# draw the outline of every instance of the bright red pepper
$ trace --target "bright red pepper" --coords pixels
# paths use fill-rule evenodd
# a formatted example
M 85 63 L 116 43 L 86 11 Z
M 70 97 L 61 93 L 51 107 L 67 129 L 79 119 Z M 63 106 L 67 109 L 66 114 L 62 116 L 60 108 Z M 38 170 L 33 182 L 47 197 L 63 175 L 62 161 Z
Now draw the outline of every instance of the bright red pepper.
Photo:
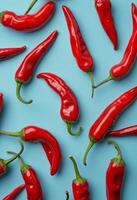
M 24 47 L 12 48 L 0 48 L 0 60 L 3 60 L 8 59 L 17 55 L 21 53 L 26 50 L 26 46 L 22 46 Z
M 42 73 L 36 76 L 39 78 L 40 78 L 44 79 L 53 90 L 57 93 L 58 93 L 61 99 L 61 106 L 60 113 L 62 118 L 66 123 L 68 132 L 73 136 L 79 135 L 81 131 L 81 127 L 79 128 L 77 132 L 73 132 L 72 129 L 72 127 L 73 123 L 77 121 L 79 117 L 80 114 L 79 107 L 77 99 L 75 95 L 68 85 L 59 77 L 54 74 L 50 73 Z
M 48 50 L 53 44 L 56 38 L 57 38 L 58 32 L 56 31 L 54 31 L 41 43 L 30 52 L 25 58 L 20 66 L 16 72 L 15 77 L 16 83 L 17 81 L 16 94 L 17 98 L 23 103 L 28 104 L 32 103 L 32 100 L 28 101 L 26 101 L 22 98 L 20 94 L 20 90 L 23 84 L 24 84 L 28 83 L 31 79 L 36 68 L 38 64 L 42 58 Z
M 113 130 L 108 132 L 108 136 L 118 137 L 129 136 L 136 136 L 137 134 L 137 125 L 135 125 L 133 126 L 128 127 L 118 130 Z
M 3 200 L 13 200 L 17 197 L 20 192 L 21 194 L 21 191 L 25 188 L 25 184 L 23 184 L 19 186 L 12 191 L 12 192 L 2 199 Z
M 94 87 L 96 88 L 109 81 L 114 80 L 119 80 L 121 79 L 129 73 L 132 68 L 134 63 L 137 56 L 137 9 L 135 5 L 135 4 L 132 3 L 132 13 L 133 27 L 133 31 L 127 46 L 122 59 L 118 64 L 114 66 L 110 69 L 110 73 L 109 77 Z
M 113 17 L 112 15 L 111 2 L 110 0 L 95 0 L 95 6 L 99 17 L 102 25 L 106 33 L 111 41 L 113 45 L 115 50 L 118 48 L 118 38 L 116 29 Z
M 94 123 L 91 127 L 89 133 L 89 137 L 90 141 L 87 149 L 85 153 L 83 162 L 86 166 L 86 160 L 89 152 L 93 146 L 94 144 L 98 142 L 105 137 L 110 129 L 121 113 L 137 99 L 137 87 L 136 87 L 134 88 L 133 88 L 123 94 L 108 106 L 102 113 L 99 117 Z
M 89 51 L 86 43 L 84 39 L 80 30 L 80 28 L 77 21 L 76 20 L 73 14 L 69 8 L 65 6 L 62 6 L 63 9 L 67 24 L 70 36 L 70 41 L 73 54 L 76 60 L 79 67 L 82 71 L 87 72 L 90 77 L 92 84 L 92 95 L 93 97 L 94 87 L 93 72 L 93 68 L 94 62 L 93 64 L 93 59 Z
M 61 151 L 59 144 L 55 137 L 49 132 L 48 131 L 38 127 L 34 126 L 30 126 L 23 128 L 21 131 L 13 133 L 8 132 L 4 131 L 0 131 L 0 134 L 16 137 L 20 137 L 22 139 L 27 142 L 31 142 L 34 143 L 39 142 L 41 143 L 44 150 L 50 163 L 51 167 L 50 174 L 53 175 L 54 175 L 59 171 L 61 163 L 62 158 Z
M 81 176 L 76 162 L 74 158 L 71 155 L 70 158 L 71 159 L 74 166 L 75 173 L 76 175 L 76 179 L 73 180 L 72 187 L 74 198 L 74 200 L 90 200 L 89 187 L 87 180 Z
M 9 159 L 5 160 L 1 158 L 0 159 L 0 176 L 3 176 L 6 172 L 7 174 L 7 170 L 9 169 L 7 169 L 10 163 L 17 159 L 22 153 L 24 149 L 24 147 L 22 143 L 20 141 L 21 149 L 18 154 L 15 154 L 17 155 Z
M 50 20 L 54 13 L 55 9 L 55 3 L 52 1 L 50 1 L 44 5 L 38 12 L 32 15 L 23 15 L 19 16 L 17 15 L 13 12 L 9 11 L 5 11 L 1 13 L 0 14 L 0 20 L 2 25 L 6 27 L 10 28 L 17 31 L 24 32 L 32 32 L 37 30 L 41 28 Z
M 25 185 L 27 193 L 27 199 L 30 200 L 41 200 L 45 199 L 43 197 L 43 193 L 40 181 L 39 180 L 36 172 L 32 167 L 28 165 L 23 161 L 21 157 L 19 157 L 20 170 L 22 174 L 22 176 L 25 182 Z M 16 154 L 13 152 L 7 152 L 11 154 Z
M 116 157 L 111 161 L 109 166 L 107 170 L 106 179 L 106 188 L 107 196 L 107 200 L 120 200 L 121 198 L 121 194 L 124 180 L 125 172 L 125 163 L 123 159 L 121 151 L 119 147 L 115 142 L 111 141 L 109 141 L 109 144 L 113 144 L 116 149 L 118 153 Z

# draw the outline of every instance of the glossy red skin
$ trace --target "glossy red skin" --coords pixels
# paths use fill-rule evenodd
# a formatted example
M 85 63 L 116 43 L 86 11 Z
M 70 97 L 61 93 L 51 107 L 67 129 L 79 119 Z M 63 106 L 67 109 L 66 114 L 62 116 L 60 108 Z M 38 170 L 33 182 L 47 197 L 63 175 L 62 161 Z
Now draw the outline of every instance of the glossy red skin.
M 22 46 L 24 47 L 16 48 L 1 48 L 0 51 L 0 60 L 3 60 L 8 59 L 21 53 L 26 50 L 26 46 Z
M 2 111 L 3 105 L 3 95 L 4 94 L 0 93 L 0 113 Z
M 102 113 L 92 126 L 90 130 L 89 135 L 95 142 L 99 141 L 104 138 L 110 129 L 121 113 L 137 99 L 137 87 L 135 87 L 128 91 L 123 94 L 108 106 Z
M 15 12 L 7 11 L 3 12 L 3 15 L 1 21 L 2 24 L 7 27 L 13 29 L 17 31 L 24 32 L 32 32 L 37 30 L 41 28 L 50 20 L 54 13 L 55 9 L 55 3 L 52 1 L 51 1 L 47 3 L 36 13 L 31 15 L 23 15 L 19 16 L 14 13 Z
M 112 160 L 108 168 L 106 176 L 106 184 L 107 196 L 107 200 L 121 200 L 121 193 L 124 180 L 125 170 L 125 164 L 119 164 L 119 165 L 113 161 Z
M 127 46 L 122 59 L 118 64 L 112 67 L 110 71 L 110 75 L 111 75 L 113 79 L 120 79 L 122 78 L 129 73 L 132 68 L 137 56 L 137 9 L 135 5 L 136 4 L 132 4 L 132 13 L 133 27 L 133 31 Z
M 36 68 L 38 64 L 42 58 L 48 50 L 53 44 L 56 38 L 57 38 L 58 32 L 56 31 L 54 31 L 41 43 L 27 55 L 20 66 L 16 72 L 15 76 L 15 80 L 20 82 L 27 83 L 31 79 Z
M 69 87 L 62 79 L 54 74 L 50 73 L 41 73 L 36 77 L 44 79 L 53 90 L 60 96 L 61 100 L 61 108 L 60 112 L 61 116 L 64 121 L 72 122 L 76 122 L 78 119 L 80 114 L 78 102 L 76 97 L 72 90 Z
M 27 170 L 24 172 L 22 172 L 23 180 L 24 178 L 27 194 L 27 199 L 30 200 L 42 200 L 44 199 L 43 196 L 42 188 L 39 180 L 38 179 L 37 175 L 33 168 L 29 167 L 28 170 Z
M 25 184 L 23 184 L 19 186 L 12 191 L 12 192 L 2 199 L 3 200 L 14 200 L 23 189 L 25 188 Z
M 128 127 L 118 130 L 110 131 L 108 132 L 108 136 L 118 137 L 129 136 L 137 136 L 137 125 Z
M 70 41 L 73 54 L 76 59 L 78 65 L 80 69 L 86 72 L 91 71 L 93 69 L 93 65 L 94 65 L 92 57 L 89 51 L 86 43 L 81 33 L 80 28 L 77 21 L 76 20 L 73 14 L 69 8 L 65 6 L 62 6 L 63 9 L 67 24 L 70 36 Z
M 95 0 L 95 6 L 101 23 L 106 33 L 113 44 L 115 51 L 118 47 L 118 38 L 116 29 L 114 20 L 112 15 L 111 2 L 110 0 Z
M 49 161 L 51 166 L 50 173 L 52 175 L 54 175 L 59 171 L 62 159 L 62 156 L 60 147 L 58 142 L 54 136 L 46 130 L 43 129 L 35 126 L 28 126 L 23 129 L 23 139 L 28 142 L 39 142 L 41 143 Z
M 86 181 L 82 184 L 78 184 L 77 182 L 73 181 L 72 187 L 74 198 L 74 200 L 90 200 L 89 187 L 88 182 Z
M 6 173 L 7 169 L 7 167 L 1 160 L 0 163 L 0 176 L 2 176 Z

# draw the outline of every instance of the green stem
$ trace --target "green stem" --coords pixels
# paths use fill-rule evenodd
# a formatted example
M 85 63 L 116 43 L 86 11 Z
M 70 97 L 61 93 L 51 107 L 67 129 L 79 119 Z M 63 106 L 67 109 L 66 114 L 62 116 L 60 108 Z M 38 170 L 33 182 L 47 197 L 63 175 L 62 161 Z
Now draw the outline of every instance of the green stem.
M 87 157 L 92 147 L 94 146 L 95 142 L 91 137 L 90 140 L 90 141 L 88 146 L 85 152 L 83 160 L 83 163 L 86 167 L 87 163 Z
M 69 122 L 66 122 L 67 128 L 68 133 L 73 136 L 77 136 L 80 135 L 81 131 L 82 131 L 82 127 L 79 127 L 77 131 L 74 132 L 72 129 L 73 123 Z
M 69 200 L 69 192 L 67 191 L 65 192 L 66 196 L 66 200 Z
M 115 145 L 114 146 L 118 154 L 117 155 L 113 160 L 115 163 L 120 164 L 124 163 L 123 156 L 122 158 L 122 153 L 117 143 L 113 141 L 108 141 L 108 145 L 109 144 Z
M 33 7 L 36 3 L 38 0 L 33 0 L 29 6 L 26 12 L 25 11 L 25 15 L 28 14 Z
M 2 18 L 4 14 L 4 12 L 0 12 L 0 23 L 2 19 Z
M 91 92 L 91 96 L 93 99 L 94 93 L 94 79 L 93 72 L 91 71 L 89 71 L 88 74 L 90 78 L 91 82 L 91 90 L 92 88 Z
M 109 77 L 104 80 L 95 86 L 93 87 L 96 88 L 97 88 L 110 81 L 114 79 L 113 78 L 110 74 Z
M 23 130 L 22 130 L 18 132 L 11 132 L 0 130 L 0 134 L 8 136 L 17 137 L 19 137 L 23 139 Z
M 32 100 L 26 101 L 21 97 L 20 92 L 21 88 L 23 84 L 22 82 L 18 82 L 17 80 L 16 91 L 16 95 L 19 100 L 23 103 L 26 104 L 30 104 L 34 101 Z
M 81 183 L 85 182 L 85 180 L 80 174 L 77 164 L 75 160 L 72 156 L 69 156 L 69 157 L 73 164 L 75 172 L 76 177 L 75 182 L 80 183 L 78 184 L 83 184 Z
M 12 162 L 20 156 L 24 150 L 24 146 L 22 142 L 19 142 L 21 147 L 20 151 L 18 152 L 20 153 L 16 153 L 16 155 L 12 158 L 5 160 L 4 163 L 6 166 Z

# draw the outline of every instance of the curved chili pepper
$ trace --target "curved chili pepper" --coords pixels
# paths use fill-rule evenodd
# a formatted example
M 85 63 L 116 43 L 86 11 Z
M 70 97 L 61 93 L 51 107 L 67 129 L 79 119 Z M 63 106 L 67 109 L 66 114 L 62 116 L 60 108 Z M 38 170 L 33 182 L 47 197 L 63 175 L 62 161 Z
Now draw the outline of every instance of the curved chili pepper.
M 30 200 L 43 200 L 43 193 L 40 181 L 39 180 L 36 172 L 32 167 L 28 165 L 23 161 L 21 157 L 19 157 L 20 170 L 22 174 L 23 180 L 24 178 L 27 194 L 27 199 Z M 16 154 L 13 152 L 7 152 L 11 154 Z
M 136 136 L 137 134 L 137 125 L 132 126 L 128 127 L 118 130 L 116 130 L 110 131 L 108 132 L 108 136 L 118 137 L 129 136 Z
M 132 3 L 132 13 L 133 27 L 133 31 L 129 41 L 126 49 L 123 56 L 122 60 L 118 64 L 114 66 L 110 69 L 110 73 L 109 77 L 94 87 L 96 88 L 100 86 L 109 81 L 114 80 L 119 80 L 121 79 L 129 73 L 132 68 L 134 63 L 137 56 L 137 9 L 135 5 L 135 4 Z
M 116 29 L 113 17 L 112 15 L 111 2 L 110 0 L 95 0 L 95 6 L 101 23 L 106 33 L 111 41 L 113 45 L 115 50 L 118 48 L 118 38 Z
M 5 11 L 0 13 L 0 20 L 2 25 L 6 27 L 10 28 L 17 31 L 24 32 L 32 32 L 37 30 L 41 28 L 50 20 L 54 13 L 55 9 L 55 3 L 52 1 L 50 1 L 44 5 L 38 12 L 32 15 L 23 15 L 19 16 L 17 15 L 13 12 L 9 11 Z
M 91 80 L 92 84 L 92 96 L 93 98 L 94 91 L 94 87 L 93 70 L 93 59 L 89 51 L 86 43 L 84 39 L 80 30 L 80 28 L 77 21 L 76 20 L 73 14 L 69 8 L 65 6 L 62 6 L 63 10 L 66 20 L 70 36 L 70 41 L 73 54 L 76 60 L 79 67 L 82 71 L 87 72 Z
M 62 118 L 66 123 L 68 132 L 73 136 L 79 135 L 81 131 L 81 126 L 76 132 L 72 131 L 72 129 L 73 123 L 77 121 L 79 117 L 80 113 L 79 111 L 79 107 L 77 99 L 75 95 L 68 85 L 59 77 L 54 74 L 50 73 L 42 73 L 37 75 L 37 78 L 41 78 L 45 80 L 52 89 L 57 93 L 58 93 L 61 99 L 61 104 L 62 102 L 60 113 Z
M 28 104 L 32 103 L 32 100 L 28 101 L 26 101 L 21 97 L 20 92 L 22 85 L 28 83 L 31 79 L 36 68 L 38 64 L 42 58 L 48 50 L 53 44 L 56 38 L 57 38 L 58 32 L 56 31 L 54 31 L 41 43 L 30 52 L 25 58 L 20 66 L 16 72 L 15 77 L 16 83 L 17 81 L 16 91 L 16 95 L 19 100 L 23 103 Z
M 76 175 L 76 179 L 73 180 L 72 186 L 74 198 L 74 200 L 90 200 L 89 187 L 87 180 L 81 176 L 76 162 L 74 158 L 72 156 L 68 157 L 70 158 L 74 166 L 75 173 Z
M 19 186 L 12 191 L 12 192 L 2 199 L 3 200 L 13 200 L 17 197 L 19 193 L 21 193 L 24 188 L 25 188 L 25 184 L 23 184 Z
M 22 130 L 18 132 L 14 132 L 0 131 L 0 134 L 6 135 L 8 136 L 19 137 L 25 141 L 34 143 L 39 142 L 41 143 L 44 150 L 50 163 L 51 167 L 50 174 L 53 175 L 54 175 L 59 171 L 61 163 L 62 158 L 61 151 L 59 144 L 55 137 L 49 132 L 48 131 L 38 127 L 34 126 L 29 126 L 22 129 Z
M 20 141 L 21 149 L 18 154 L 15 154 L 17 155 L 9 159 L 5 160 L 1 158 L 0 159 L 0 176 L 3 176 L 7 171 L 8 165 L 19 157 L 22 153 L 24 149 L 24 147 L 22 143 Z
M 0 48 L 0 60 L 3 60 L 8 59 L 17 55 L 21 53 L 26 50 L 26 46 L 22 46 L 24 47 L 12 48 Z
M 106 179 L 106 188 L 107 196 L 107 200 L 120 200 L 121 198 L 121 194 L 124 180 L 125 172 L 125 163 L 123 159 L 121 151 L 119 147 L 115 142 L 111 141 L 107 142 L 110 144 L 113 144 L 118 153 L 116 157 L 113 159 L 111 161 L 107 170 Z
M 113 102 L 106 108 L 95 122 L 91 127 L 89 133 L 89 137 L 90 141 L 84 156 L 83 162 L 85 166 L 86 164 L 86 160 L 89 152 L 94 145 L 94 144 L 98 142 L 105 137 L 110 129 L 121 113 L 137 99 L 137 87 L 135 87 L 131 89 L 123 94 Z

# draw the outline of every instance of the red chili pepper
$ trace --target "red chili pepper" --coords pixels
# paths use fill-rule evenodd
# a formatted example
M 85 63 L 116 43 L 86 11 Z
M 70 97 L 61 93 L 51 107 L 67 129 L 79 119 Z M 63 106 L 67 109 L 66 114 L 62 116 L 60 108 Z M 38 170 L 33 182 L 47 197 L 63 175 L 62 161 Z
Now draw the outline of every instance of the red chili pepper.
M 137 125 L 135 125 L 133 126 L 128 127 L 118 130 L 110 131 L 108 132 L 108 136 L 118 137 L 129 136 L 136 136 L 137 134 Z
M 76 179 L 73 180 L 72 186 L 74 198 L 74 200 L 89 200 L 90 198 L 89 190 L 89 186 L 87 180 L 85 178 L 81 177 L 77 164 L 75 160 L 72 156 L 68 157 L 70 158 L 74 166 L 75 173 L 76 175 Z
M 121 198 L 122 186 L 123 186 L 125 171 L 125 163 L 123 159 L 121 151 L 119 147 L 115 142 L 111 141 L 109 141 L 109 144 L 113 144 L 118 153 L 116 157 L 111 161 L 109 166 L 107 170 L 106 179 L 106 188 L 107 196 L 107 200 L 120 200 Z
M 123 94 L 113 102 L 106 108 L 95 122 L 91 127 L 89 133 L 89 137 L 90 141 L 84 156 L 84 160 L 83 161 L 84 165 L 86 165 L 86 160 L 89 152 L 95 143 L 99 142 L 99 141 L 105 137 L 110 129 L 121 113 L 137 99 L 137 87 L 136 87 L 134 88 L 133 88 Z
M 0 134 L 6 135 L 8 136 L 19 137 L 25 141 L 34 143 L 39 142 L 41 143 L 44 150 L 50 163 L 51 167 L 50 174 L 53 175 L 54 175 L 59 171 L 61 163 L 62 158 L 61 151 L 59 144 L 55 137 L 48 132 L 48 131 L 38 127 L 34 126 L 30 126 L 23 128 L 21 131 L 13 133 L 8 132 L 4 131 L 0 131 Z
M 110 0 L 95 0 L 95 6 L 99 17 L 102 25 L 106 33 L 111 41 L 113 45 L 115 50 L 118 48 L 118 38 L 115 25 L 114 20 L 112 15 L 111 2 Z
M 24 178 L 27 194 L 27 199 L 30 200 L 43 200 L 43 193 L 40 181 L 39 180 L 36 172 L 32 167 L 28 165 L 23 161 L 21 157 L 19 157 L 20 170 L 22 174 L 23 180 Z M 7 152 L 11 154 L 16 154 L 13 152 Z
M 17 55 L 21 53 L 26 50 L 26 46 L 22 46 L 24 47 L 12 48 L 1 48 L 0 51 L 0 60 L 3 60 L 8 59 Z
M 13 12 L 9 11 L 5 11 L 0 13 L 0 20 L 2 25 L 9 28 L 13 29 L 17 31 L 24 32 L 32 32 L 37 30 L 41 28 L 50 20 L 54 13 L 55 9 L 55 3 L 52 1 L 50 1 L 44 5 L 38 12 L 32 15 L 23 15 L 19 16 L 17 15 Z
M 135 5 L 135 4 L 132 3 L 132 13 L 133 27 L 133 31 L 129 41 L 126 49 L 123 56 L 122 60 L 116 65 L 111 68 L 109 77 L 94 87 L 96 88 L 109 81 L 114 80 L 119 80 L 121 79 L 129 73 L 132 68 L 134 63 L 137 56 L 137 9 Z
M 0 112 L 2 112 L 3 104 L 3 95 L 4 94 L 0 93 Z
M 1 158 L 0 159 L 0 176 L 2 176 L 6 173 L 8 169 L 7 169 L 9 164 L 18 158 L 22 153 L 24 149 L 24 147 L 22 143 L 20 141 L 21 149 L 18 154 L 15 154 L 17 155 L 9 159 L 5 160 Z
M 3 200 L 13 200 L 17 197 L 20 192 L 21 194 L 21 191 L 25 188 L 25 184 L 23 184 L 19 186 L 12 191 L 12 192 L 2 199 Z
M 60 113 L 62 118 L 66 123 L 68 132 L 73 136 L 79 135 L 81 131 L 81 126 L 76 132 L 72 131 L 72 129 L 73 123 L 77 121 L 79 117 L 80 113 L 79 111 L 79 107 L 77 99 L 75 95 L 68 85 L 59 77 L 54 74 L 50 73 L 42 73 L 38 75 L 37 74 L 37 78 L 41 78 L 45 80 L 52 89 L 57 93 L 58 93 L 61 99 L 61 108 Z
M 28 104 L 32 103 L 32 100 L 28 101 L 26 101 L 22 98 L 20 94 L 20 90 L 23 84 L 24 84 L 28 83 L 31 79 L 36 68 L 38 64 L 42 58 L 48 50 L 53 44 L 56 38 L 57 38 L 58 32 L 56 31 L 54 31 L 41 43 L 30 52 L 25 58 L 20 66 L 16 72 L 15 77 L 16 83 L 17 81 L 16 94 L 17 98 L 23 103 Z
M 92 84 L 92 97 L 93 95 L 94 90 L 93 69 L 93 60 L 91 55 L 89 51 L 85 41 L 80 30 L 80 28 L 77 21 L 76 20 L 73 14 L 69 8 L 65 6 L 62 6 L 63 9 L 67 24 L 70 36 L 70 41 L 73 54 L 76 60 L 79 67 L 82 71 L 87 72 L 91 80 Z

